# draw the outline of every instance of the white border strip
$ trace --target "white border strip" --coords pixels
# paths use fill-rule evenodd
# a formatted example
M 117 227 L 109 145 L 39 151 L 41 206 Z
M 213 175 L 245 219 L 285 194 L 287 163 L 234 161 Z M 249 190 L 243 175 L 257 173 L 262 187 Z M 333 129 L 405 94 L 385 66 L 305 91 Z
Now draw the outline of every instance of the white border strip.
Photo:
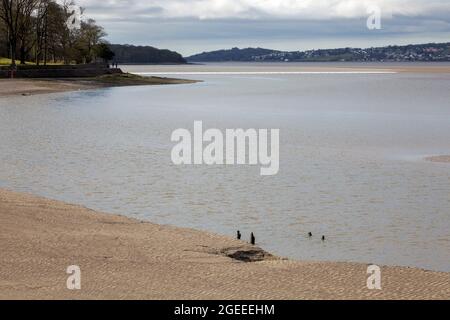
M 280 72 L 276 71 L 272 72 L 268 71 L 269 72 L 256 72 L 132 72 L 133 74 L 140 75 L 296 75 L 319 74 L 366 74 L 396 74 L 399 72 L 389 71 L 302 71 L 294 72 L 296 71 L 288 72 Z

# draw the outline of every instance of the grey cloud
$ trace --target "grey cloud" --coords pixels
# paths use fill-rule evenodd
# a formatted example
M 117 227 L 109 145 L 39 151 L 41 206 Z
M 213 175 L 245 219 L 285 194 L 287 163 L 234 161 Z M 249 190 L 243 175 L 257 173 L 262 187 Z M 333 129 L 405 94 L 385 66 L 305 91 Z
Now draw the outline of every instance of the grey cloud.
M 333 17 L 324 13 L 303 17 L 275 14 L 271 14 L 264 7 L 253 5 L 262 2 L 257 0 L 230 0 L 230 3 L 241 3 L 241 6 L 226 8 L 228 12 L 237 11 L 236 15 L 206 18 L 200 16 L 215 11 L 207 6 L 216 0 L 203 0 L 204 9 L 198 6 L 199 0 L 183 0 L 184 4 L 180 5 L 181 0 L 147 1 L 142 0 L 108 1 L 85 0 L 81 3 L 86 9 L 86 16 L 91 16 L 106 28 L 111 42 L 155 45 L 179 50 L 186 55 L 205 50 L 236 46 L 259 46 L 290 50 L 340 46 L 367 46 L 411 42 L 450 41 L 450 1 L 380 0 L 380 3 L 395 3 L 392 17 L 382 20 L 383 30 L 369 31 L 366 27 L 367 14 L 354 14 L 357 10 L 349 9 L 349 17 L 344 14 Z M 340 12 L 337 6 L 342 0 L 330 0 L 336 12 Z M 314 0 L 326 7 L 326 0 Z M 192 8 L 183 12 L 184 8 Z M 404 8 L 398 5 L 402 3 Z

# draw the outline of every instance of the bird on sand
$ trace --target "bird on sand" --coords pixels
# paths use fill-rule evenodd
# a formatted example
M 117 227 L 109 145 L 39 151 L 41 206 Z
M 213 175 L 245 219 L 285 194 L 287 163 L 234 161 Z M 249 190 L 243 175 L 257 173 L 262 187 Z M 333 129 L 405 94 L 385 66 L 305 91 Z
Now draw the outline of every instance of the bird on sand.
M 252 234 L 251 232 L 251 237 L 250 241 L 252 245 L 255 245 L 256 243 L 256 239 L 253 232 Z

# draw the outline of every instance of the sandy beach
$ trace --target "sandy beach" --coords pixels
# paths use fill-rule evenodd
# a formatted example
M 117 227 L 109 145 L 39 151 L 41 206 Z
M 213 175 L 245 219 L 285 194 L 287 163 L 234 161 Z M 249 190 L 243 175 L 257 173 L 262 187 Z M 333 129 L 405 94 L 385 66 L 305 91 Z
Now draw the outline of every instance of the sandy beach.
M 252 62 L 254 63 L 238 62 L 229 63 L 225 62 L 214 63 L 177 65 L 158 65 L 146 66 L 149 71 L 156 73 L 174 75 L 179 73 L 194 74 L 205 72 L 207 73 L 226 72 L 231 73 L 236 72 L 247 73 L 264 71 L 268 73 L 273 72 L 309 72 L 314 73 L 341 72 L 346 73 L 359 72 L 364 73 L 369 72 L 407 73 L 430 74 L 446 74 L 450 73 L 450 67 L 448 64 L 428 63 L 413 63 L 409 64 L 385 63 L 316 63 L 312 62 L 300 63 Z M 124 67 L 125 71 L 133 73 L 135 72 L 140 73 L 144 66 L 137 66 L 129 65 Z
M 8 96 L 21 95 L 30 95 L 50 93 L 81 90 L 92 89 L 97 88 L 92 83 L 88 83 L 76 82 L 65 80 L 58 80 L 16 79 L 0 79 L 0 97 Z
M 368 290 L 366 284 L 367 276 L 367 264 L 312 262 L 298 262 L 274 257 L 257 248 L 231 238 L 188 229 L 157 225 L 108 214 L 100 213 L 78 206 L 0 189 L 0 299 L 450 299 L 450 274 L 402 267 L 382 267 L 382 290 Z M 66 267 L 77 264 L 81 269 L 82 290 L 71 291 L 66 288 Z M 247 256 L 257 262 L 243 262 L 234 258 Z
M 51 79 L 0 79 L 0 97 L 17 96 L 26 96 L 40 94 L 86 90 L 91 90 L 101 88 L 119 86 L 148 85 L 183 84 L 192 83 L 197 81 L 170 78 L 152 77 L 148 77 L 144 78 L 132 75 L 124 75 L 104 76 L 95 78 Z
M 194 83 L 199 81 L 194 80 L 178 79 L 162 77 L 141 77 L 134 75 L 125 75 L 119 76 L 107 76 L 97 78 L 49 79 L 0 79 L 0 97 L 41 94 L 95 89 L 107 87 L 120 86 L 147 85 L 182 84 Z M 265 68 L 269 71 L 276 71 L 289 66 L 289 71 L 308 72 L 384 72 L 407 73 L 450 73 L 450 67 L 437 64 L 427 64 L 406 66 L 402 65 L 382 65 L 384 64 L 346 66 L 332 65 L 328 66 L 311 64 L 312 65 L 292 66 L 288 64 L 266 63 Z M 260 64 L 256 63 L 230 68 L 227 64 L 203 65 L 197 64 L 152 66 L 152 71 L 156 73 L 163 72 L 221 72 L 225 67 L 228 72 L 251 72 L 260 67 Z M 126 71 L 135 72 L 139 70 L 140 66 L 127 66 Z
M 366 287 L 368 260 L 366 264 L 328 262 L 294 261 L 273 256 L 262 249 L 232 238 L 195 230 L 153 224 L 110 214 L 96 212 L 83 207 L 0 189 L 0 299 L 359 299 L 450 299 L 450 273 L 428 271 L 414 268 L 382 266 L 382 290 L 370 290 Z M 132 78 L 124 79 L 68 79 L 50 80 L 24 79 L 0 79 L 0 97 L 28 95 L 85 90 L 114 86 L 193 83 L 189 80 L 150 77 L 143 81 Z M 363 67 L 359 68 L 337 67 L 332 68 L 312 66 L 300 69 L 306 71 L 385 71 L 419 73 L 450 73 L 450 68 L 431 64 L 426 66 L 396 67 Z M 66 286 L 67 277 L 66 268 L 72 265 L 80 266 L 82 274 L 82 289 L 78 291 L 68 290 Z M 438 156 L 425 159 L 432 162 L 450 163 L 450 156 Z M 197 70 L 198 66 L 184 66 L 184 71 Z M 247 67 L 246 71 L 253 71 L 252 67 Z M 165 71 L 171 67 L 160 67 Z
M 443 155 L 439 156 L 434 156 L 426 158 L 427 161 L 439 163 L 450 163 L 450 156 L 448 155 Z

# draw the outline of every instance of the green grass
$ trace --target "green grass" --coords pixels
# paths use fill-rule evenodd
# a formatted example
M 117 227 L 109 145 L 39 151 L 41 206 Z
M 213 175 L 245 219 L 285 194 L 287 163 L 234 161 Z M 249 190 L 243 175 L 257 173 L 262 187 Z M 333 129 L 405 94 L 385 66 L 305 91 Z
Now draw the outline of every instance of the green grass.
M 169 78 L 153 77 L 144 77 L 137 75 L 126 73 L 121 74 L 117 74 L 105 75 L 94 78 L 92 80 L 105 84 L 115 85 L 119 86 L 136 85 L 151 85 L 174 84 L 182 84 L 199 82 L 194 80 L 178 79 Z
M 0 65 L 7 65 L 5 66 L 11 65 L 11 59 L 2 57 L 0 57 Z M 47 65 L 61 65 L 64 63 L 60 62 L 47 62 Z M 37 63 L 33 62 L 26 61 L 26 65 L 37 65 L 35 64 Z M 19 65 L 20 61 L 18 59 L 15 63 Z
M 11 60 L 7 58 L 0 57 L 0 65 L 9 65 L 11 64 Z
M 11 65 L 11 59 L 2 57 L 0 57 L 0 65 Z M 36 63 L 30 62 L 26 62 L 27 65 L 33 65 Z M 20 61 L 16 61 L 16 62 L 18 65 Z

